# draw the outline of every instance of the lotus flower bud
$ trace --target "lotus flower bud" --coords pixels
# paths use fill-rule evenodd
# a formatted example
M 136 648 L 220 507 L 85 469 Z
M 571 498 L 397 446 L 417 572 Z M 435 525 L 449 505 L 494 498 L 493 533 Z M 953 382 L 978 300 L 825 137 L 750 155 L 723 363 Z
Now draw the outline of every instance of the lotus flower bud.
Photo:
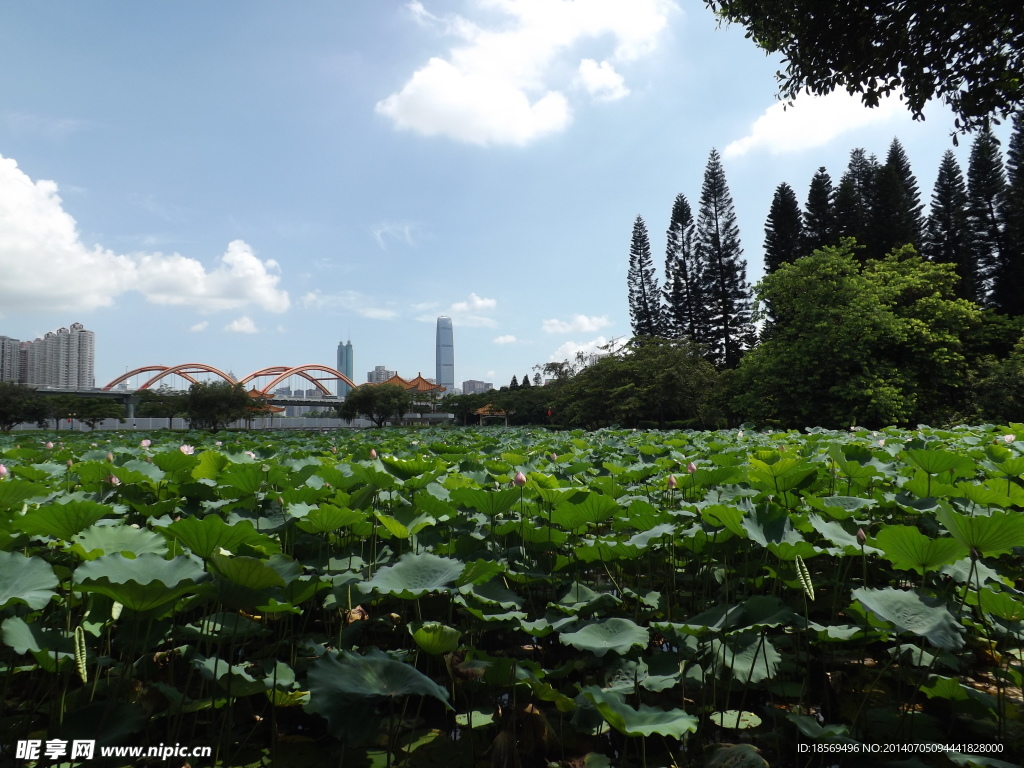
M 687 466 L 687 472 L 691 474 L 695 473 L 697 471 L 697 467 L 695 463 L 691 461 Z
M 73 465 L 73 461 L 72 459 L 68 459 L 66 463 L 68 469 L 71 469 Z
M 223 445 L 222 441 L 216 441 L 215 444 L 217 446 L 221 446 Z
M 1007 444 L 1012 444 L 1015 440 L 1015 434 L 1007 434 L 1003 436 L 1003 441 Z
M 332 446 L 331 448 L 331 452 L 334 454 L 336 454 L 338 452 L 338 448 L 336 446 Z
M 144 439 L 140 441 L 140 447 L 144 448 L 148 448 L 152 445 L 151 440 L 147 439 Z
M 863 547 L 866 542 L 866 534 L 862 528 L 858 528 L 856 536 L 858 544 Z
M 741 439 L 744 437 L 744 433 L 743 430 L 739 430 L 736 437 Z
M 878 444 L 880 447 L 884 447 L 886 440 L 884 439 L 880 439 L 879 441 L 878 439 Z
M 112 452 L 108 452 L 106 459 L 109 463 L 113 463 L 114 458 Z
M 371 448 L 370 453 L 370 455 L 369 453 L 371 459 L 376 459 L 378 455 L 375 449 Z
M 525 486 L 527 480 L 526 476 L 521 472 L 523 471 L 518 471 L 514 477 L 512 482 L 514 486 L 520 487 Z
M 45 448 L 48 449 L 53 449 L 54 445 L 53 443 L 49 441 L 45 443 Z
M 4 477 L 8 474 L 8 470 L 5 465 L 1 464 L 0 465 L 0 478 Z
M 193 455 L 195 450 L 193 446 L 186 444 L 181 445 L 179 450 L 186 455 Z
M 122 483 L 116 476 L 110 475 L 107 480 L 110 485 L 114 486 L 118 486 Z
M 667 481 L 667 485 L 669 489 L 676 489 L 678 484 L 675 475 L 670 475 Z
M 558 459 L 558 455 L 554 453 L 552 453 L 551 456 L 551 461 L 557 461 Z

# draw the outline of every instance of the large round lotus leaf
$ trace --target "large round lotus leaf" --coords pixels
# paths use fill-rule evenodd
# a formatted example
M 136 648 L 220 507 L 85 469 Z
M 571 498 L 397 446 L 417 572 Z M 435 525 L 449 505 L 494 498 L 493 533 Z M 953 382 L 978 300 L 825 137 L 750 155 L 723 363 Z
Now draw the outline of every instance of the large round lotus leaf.
M 610 650 L 623 655 L 635 646 L 645 647 L 649 641 L 649 632 L 628 619 L 616 617 L 589 625 L 577 631 L 560 634 L 560 642 L 580 650 L 589 651 L 602 658 Z
M 152 531 L 121 524 L 119 525 L 94 525 L 87 528 L 72 539 L 74 551 L 83 559 L 91 560 L 103 555 L 117 553 L 127 553 L 133 556 L 144 553 L 152 553 L 162 556 L 167 554 L 167 540 L 159 534 Z
M 459 630 L 434 621 L 414 622 L 409 625 L 409 631 L 415 641 L 420 648 L 431 655 L 438 655 L 452 652 L 458 648 L 461 635 Z
M 324 504 L 310 511 L 296 522 L 297 527 L 308 533 L 320 534 L 336 530 L 340 528 L 366 519 L 365 512 L 342 508 L 328 504 Z
M 465 566 L 462 562 L 428 553 L 413 554 L 407 552 L 395 565 L 381 568 L 370 581 L 359 585 L 360 590 L 367 593 L 375 590 L 383 594 L 391 594 L 404 599 L 413 599 L 431 592 L 448 591 L 448 586 L 461 576 Z
M 492 491 L 469 488 L 459 488 L 451 492 L 450 498 L 452 502 L 463 508 L 472 508 L 489 516 L 493 516 L 507 511 L 522 499 L 520 489 L 514 488 Z
M 725 711 L 712 713 L 709 717 L 711 721 L 720 727 L 739 730 L 755 728 L 761 725 L 762 721 L 760 717 L 751 712 L 736 710 L 727 710 Z
M 72 500 L 65 504 L 55 504 L 42 507 L 29 512 L 17 521 L 18 527 L 24 532 L 34 536 L 47 536 L 68 541 L 75 535 L 107 515 L 114 515 L 115 511 L 113 507 L 95 502 L 80 500 Z
M 213 555 L 209 561 L 214 570 L 231 581 L 247 589 L 256 590 L 285 586 L 285 581 L 279 573 L 264 561 L 253 557 L 228 557 L 221 555 Z
M 23 603 L 34 609 L 42 609 L 55 594 L 54 588 L 58 585 L 58 580 L 49 564 L 38 558 L 30 558 L 16 552 L 0 552 L 0 609 L 15 603 Z
M 0 483 L 0 510 L 20 508 L 25 501 L 31 498 L 49 495 L 47 490 L 43 485 L 39 485 L 24 480 L 7 478 Z
M 889 525 L 880 530 L 874 543 L 897 570 L 913 570 L 920 574 L 955 562 L 967 554 L 968 550 L 962 543 L 953 538 L 943 538 L 933 539 L 920 532 L 916 527 L 895 525 Z
M 202 518 L 188 517 L 172 522 L 166 529 L 169 534 L 199 557 L 206 559 L 223 549 L 234 553 L 243 543 L 266 551 L 279 551 L 280 547 L 279 543 L 271 537 L 256 531 L 250 520 L 240 520 L 229 525 L 219 515 L 208 515 Z
M 974 462 L 969 458 L 945 451 L 933 449 L 912 449 L 904 452 L 904 456 L 914 465 L 918 467 L 930 475 L 934 475 L 956 469 L 959 476 L 968 476 L 968 473 L 973 473 Z
M 1024 516 L 1016 511 L 1007 512 L 994 511 L 988 516 L 979 514 L 969 517 L 955 512 L 950 509 L 941 509 L 935 514 L 938 521 L 943 524 L 953 537 L 968 548 L 973 548 L 983 556 L 994 556 L 1008 552 L 1015 547 L 1024 546 Z
M 166 604 L 189 592 L 195 591 L 197 585 L 209 579 L 209 575 L 193 559 L 182 556 L 167 560 L 157 555 L 147 553 L 130 560 L 119 554 L 107 555 L 79 566 L 74 573 L 75 590 L 83 592 L 98 592 L 108 596 L 131 610 L 144 611 Z
M 682 738 L 686 733 L 695 732 L 699 720 L 681 709 L 665 710 L 641 704 L 638 710 L 626 703 L 621 693 L 614 691 L 605 691 L 596 686 L 589 686 L 582 689 L 582 693 L 593 702 L 604 719 L 615 729 L 627 736 L 649 736 L 655 734 L 677 738 Z
M 956 650 L 963 647 L 962 629 L 948 609 L 946 602 L 938 598 L 924 597 L 916 593 L 890 588 L 880 589 L 860 588 L 853 591 L 852 596 L 874 615 L 892 623 L 898 632 L 908 632 L 927 638 L 932 645 L 948 650 Z

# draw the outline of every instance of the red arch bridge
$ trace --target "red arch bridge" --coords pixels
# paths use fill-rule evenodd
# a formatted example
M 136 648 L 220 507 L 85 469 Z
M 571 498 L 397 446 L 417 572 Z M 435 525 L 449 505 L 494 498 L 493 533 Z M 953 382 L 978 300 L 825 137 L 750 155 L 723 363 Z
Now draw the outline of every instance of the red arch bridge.
M 201 380 L 197 377 L 211 375 L 231 384 L 242 383 L 256 396 L 274 400 L 275 404 L 291 404 L 310 405 L 309 398 L 303 398 L 274 395 L 273 391 L 278 385 L 294 376 L 298 376 L 313 385 L 323 395 L 315 401 L 330 404 L 339 402 L 337 396 L 326 386 L 325 382 L 337 381 L 353 388 L 359 386 L 343 373 L 331 367 L 319 364 L 308 364 L 296 366 L 271 366 L 254 371 L 239 380 L 211 365 L 200 363 L 186 363 L 172 366 L 158 365 L 143 366 L 124 373 L 101 388 L 100 392 L 109 392 L 126 403 L 129 418 L 133 418 L 136 399 L 131 397 L 132 393 L 150 389 L 168 377 L 177 376 L 192 384 Z M 143 383 L 133 390 L 117 390 L 117 386 L 137 376 L 145 377 Z

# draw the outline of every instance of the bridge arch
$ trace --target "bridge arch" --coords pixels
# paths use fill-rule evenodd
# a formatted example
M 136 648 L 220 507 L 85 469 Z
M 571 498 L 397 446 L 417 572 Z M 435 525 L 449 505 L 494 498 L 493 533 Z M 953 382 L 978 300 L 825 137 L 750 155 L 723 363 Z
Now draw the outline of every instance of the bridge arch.
M 194 384 L 199 382 L 193 374 L 208 373 L 215 374 L 225 381 L 232 384 L 237 383 L 233 377 L 214 367 L 203 363 L 187 363 L 173 366 L 154 365 L 140 367 L 119 376 L 103 387 L 102 390 L 110 390 L 122 382 L 127 380 L 136 375 L 155 371 L 157 373 L 138 387 L 138 389 L 148 389 L 158 381 L 170 375 L 177 375 Z
M 271 381 L 258 390 L 262 395 L 271 395 L 273 388 L 286 379 L 294 375 L 298 375 L 311 383 L 325 395 L 331 397 L 335 396 L 322 382 L 326 380 L 336 379 L 354 388 L 358 386 L 344 374 L 337 370 L 328 366 L 317 364 L 305 364 L 296 367 L 273 366 L 261 369 L 250 374 L 240 380 L 242 384 L 247 384 L 259 378 L 271 377 Z M 326 377 L 318 378 L 312 375 L 317 372 L 327 374 Z

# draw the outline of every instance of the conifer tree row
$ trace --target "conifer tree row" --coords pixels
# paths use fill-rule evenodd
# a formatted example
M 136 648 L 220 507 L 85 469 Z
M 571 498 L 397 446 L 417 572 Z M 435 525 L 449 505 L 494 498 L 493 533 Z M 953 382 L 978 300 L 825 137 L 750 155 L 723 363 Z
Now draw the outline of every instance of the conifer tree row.
M 628 302 L 633 333 L 637 336 L 657 337 L 664 333 L 664 325 L 660 294 L 646 226 L 641 216 L 638 215 L 634 223 L 630 249 L 629 268 L 627 276 Z

